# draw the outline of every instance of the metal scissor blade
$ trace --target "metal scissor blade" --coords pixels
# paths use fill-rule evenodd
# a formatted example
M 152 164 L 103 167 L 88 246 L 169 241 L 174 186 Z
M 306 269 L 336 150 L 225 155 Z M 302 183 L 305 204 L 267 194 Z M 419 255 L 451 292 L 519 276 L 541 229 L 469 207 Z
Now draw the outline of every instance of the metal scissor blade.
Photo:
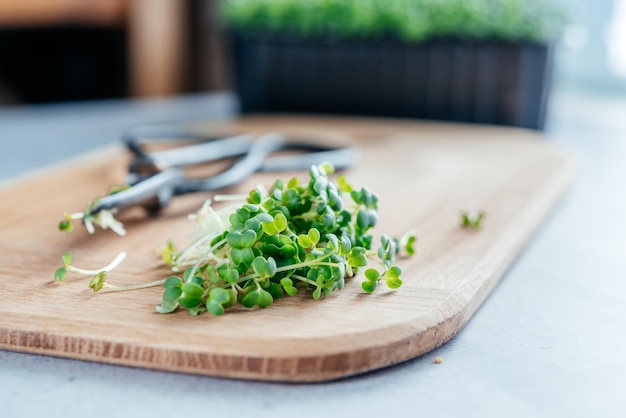
M 238 184 L 260 169 L 268 155 L 285 147 L 286 141 L 285 137 L 281 134 L 275 133 L 270 133 L 262 136 L 251 143 L 247 152 L 228 169 L 214 176 L 204 179 L 186 179 L 176 187 L 175 193 L 176 195 L 201 191 L 216 190 Z
M 169 150 L 146 153 L 137 157 L 130 165 L 130 172 L 141 172 L 144 167 L 152 168 L 157 167 L 160 171 L 165 170 L 171 167 L 177 167 L 208 162 L 230 157 L 242 155 L 247 153 L 251 145 L 253 138 L 251 135 L 246 134 L 213 140 L 206 142 L 174 148 Z
M 291 149 L 301 149 L 309 152 L 280 156 L 272 156 L 264 160 L 259 171 L 269 172 L 278 171 L 291 171 L 307 169 L 313 165 L 325 163 L 330 163 L 338 170 L 345 169 L 357 163 L 361 155 L 356 148 L 348 147 L 339 149 L 315 148 L 311 146 L 305 146 L 301 147 L 295 146 Z

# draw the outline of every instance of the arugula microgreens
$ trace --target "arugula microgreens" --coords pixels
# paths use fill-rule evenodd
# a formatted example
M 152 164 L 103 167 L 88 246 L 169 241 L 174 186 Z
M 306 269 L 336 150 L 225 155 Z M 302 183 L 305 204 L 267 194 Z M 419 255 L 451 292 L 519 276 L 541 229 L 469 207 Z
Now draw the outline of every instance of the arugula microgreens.
M 367 267 L 362 288 L 365 292 L 373 292 L 381 281 L 393 290 L 402 286 L 401 269 L 394 263 L 397 255 L 413 255 L 416 238 L 409 233 L 400 240 L 381 234 L 379 247 L 374 250 L 371 229 L 378 221 L 378 195 L 365 188 L 354 189 L 342 175 L 334 182 L 328 178 L 334 171 L 333 165 L 323 164 L 309 168 L 310 180 L 304 184 L 294 177 L 286 183 L 279 179 L 267 190 L 260 185 L 246 195 L 228 196 L 215 196 L 215 200 L 241 200 L 243 204 L 215 211 L 208 200 L 196 215 L 196 239 L 185 249 L 178 251 L 170 240 L 162 250 L 162 259 L 183 277 L 175 275 L 156 282 L 122 288 L 105 284 L 106 273 L 94 276 L 92 289 L 127 290 L 163 284 L 164 289 L 161 304 L 155 308 L 159 313 L 171 313 L 182 307 L 194 316 L 206 311 L 214 315 L 222 315 L 226 309 L 239 303 L 246 308 L 265 308 L 284 295 L 293 296 L 305 289 L 311 291 L 313 299 L 325 298 L 344 287 L 345 279 L 355 276 L 359 269 L 369 266 L 371 261 L 377 261 L 378 267 Z M 68 272 L 72 269 L 63 257 Z

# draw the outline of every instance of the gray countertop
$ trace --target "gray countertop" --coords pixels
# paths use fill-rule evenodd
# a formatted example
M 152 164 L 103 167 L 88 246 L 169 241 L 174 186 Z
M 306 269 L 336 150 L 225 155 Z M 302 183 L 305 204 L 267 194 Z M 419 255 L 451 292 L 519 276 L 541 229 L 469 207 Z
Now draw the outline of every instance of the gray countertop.
M 0 416 L 92 417 L 129 416 L 294 416 L 309 417 L 369 416 L 586 417 L 626 417 L 626 98 L 612 98 L 583 93 L 556 93 L 552 100 L 546 140 L 576 153 L 582 164 L 575 183 L 489 297 L 461 333 L 445 345 L 421 357 L 390 368 L 325 384 L 281 384 L 210 378 L 0 351 Z M 122 129 L 136 123 L 224 118 L 234 115 L 235 101 L 227 94 L 182 97 L 168 100 L 141 102 L 122 101 L 29 107 L 0 110 L 0 181 L 117 140 Z M 444 363 L 436 366 L 433 357 L 442 356 Z

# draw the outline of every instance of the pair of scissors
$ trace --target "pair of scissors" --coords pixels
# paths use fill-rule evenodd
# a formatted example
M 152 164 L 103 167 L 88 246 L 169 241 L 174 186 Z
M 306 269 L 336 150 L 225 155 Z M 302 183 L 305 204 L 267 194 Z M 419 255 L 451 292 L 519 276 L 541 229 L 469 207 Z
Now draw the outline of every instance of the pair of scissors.
M 129 168 L 125 189 L 98 199 L 88 212 L 93 215 L 103 210 L 119 209 L 131 206 L 140 205 L 152 213 L 156 213 L 168 204 L 174 196 L 203 191 L 213 191 L 238 184 L 256 172 L 290 171 L 308 169 L 313 165 L 329 162 L 337 169 L 345 169 L 356 163 L 359 157 L 358 151 L 353 147 L 332 147 L 311 142 L 300 142 L 291 140 L 279 133 L 269 133 L 256 137 L 250 134 L 243 134 L 217 138 L 201 135 L 181 125 L 157 124 L 134 127 L 124 132 L 123 139 L 127 148 L 134 156 Z M 236 161 L 231 166 L 218 174 L 202 178 L 193 178 L 186 176 L 184 168 L 190 165 L 208 163 L 235 157 Z M 165 150 L 151 152 L 146 149 L 153 143 L 183 141 L 192 143 Z M 277 155 L 281 151 L 296 151 L 285 155 Z

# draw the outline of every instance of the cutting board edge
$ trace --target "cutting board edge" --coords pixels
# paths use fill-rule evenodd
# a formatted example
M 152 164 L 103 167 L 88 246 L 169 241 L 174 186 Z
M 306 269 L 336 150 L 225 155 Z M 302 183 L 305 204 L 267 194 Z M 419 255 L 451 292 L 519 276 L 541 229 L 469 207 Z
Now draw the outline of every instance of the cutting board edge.
M 125 342 L 111 342 L 85 337 L 13 329 L 9 327 L 0 327 L 0 349 L 9 351 L 125 366 L 199 375 L 261 381 L 292 382 L 322 382 L 340 379 L 388 367 L 418 357 L 447 342 L 460 330 L 470 317 L 462 310 L 455 315 L 421 333 L 407 336 L 398 340 L 382 342 L 355 350 L 349 349 L 333 353 L 296 357 L 259 356 L 219 354 L 172 348 L 146 346 Z M 95 346 L 106 347 L 97 352 Z

